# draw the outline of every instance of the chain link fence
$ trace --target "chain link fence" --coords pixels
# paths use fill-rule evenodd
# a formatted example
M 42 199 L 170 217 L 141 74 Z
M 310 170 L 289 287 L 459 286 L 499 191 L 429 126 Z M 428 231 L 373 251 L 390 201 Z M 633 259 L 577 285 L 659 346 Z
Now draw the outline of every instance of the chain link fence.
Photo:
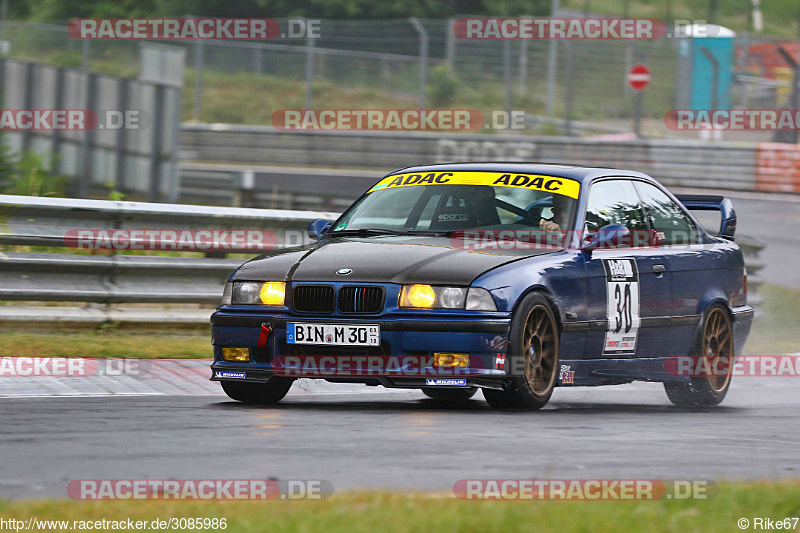
M 494 111 L 519 110 L 536 119 L 527 122 L 527 133 L 546 134 L 618 133 L 632 130 L 636 94 L 626 84 L 626 74 L 634 63 L 647 63 L 652 73 L 652 82 L 644 94 L 644 118 L 662 126 L 658 135 L 671 135 L 663 126 L 664 114 L 679 106 L 679 92 L 686 79 L 681 76 L 680 39 L 625 41 L 462 40 L 453 35 L 452 20 L 422 20 L 417 27 L 411 20 L 319 20 L 319 37 L 278 38 L 270 41 L 171 41 L 166 44 L 187 49 L 183 118 L 188 121 L 270 125 L 272 113 L 282 109 L 449 108 L 476 109 L 488 116 Z M 129 40 L 76 41 L 67 34 L 65 26 L 12 22 L 2 25 L 2 38 L 9 56 L 68 66 L 77 66 L 121 76 L 137 76 L 140 42 Z M 742 35 L 735 38 L 736 58 L 730 95 L 732 107 L 772 109 L 785 106 L 792 91 L 792 70 L 776 50 L 782 46 L 797 57 L 800 45 Z M 289 22 L 280 19 L 282 29 Z

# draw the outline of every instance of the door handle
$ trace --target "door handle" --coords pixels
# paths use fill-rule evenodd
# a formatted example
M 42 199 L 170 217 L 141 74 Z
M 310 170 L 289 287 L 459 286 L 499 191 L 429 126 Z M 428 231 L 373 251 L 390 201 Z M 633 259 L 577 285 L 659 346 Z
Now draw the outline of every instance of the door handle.
M 652 266 L 652 271 L 657 274 L 663 274 L 666 270 L 664 265 L 660 264 L 656 264 Z

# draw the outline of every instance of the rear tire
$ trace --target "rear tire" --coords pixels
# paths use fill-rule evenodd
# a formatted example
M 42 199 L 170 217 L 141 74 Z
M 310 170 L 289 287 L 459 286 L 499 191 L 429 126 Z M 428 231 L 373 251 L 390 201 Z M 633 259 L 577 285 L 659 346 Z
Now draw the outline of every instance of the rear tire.
M 538 410 L 545 406 L 551 397 L 555 387 L 558 370 L 560 337 L 553 309 L 548 299 L 541 292 L 535 292 L 526 296 L 519 305 L 512 318 L 507 361 L 511 377 L 506 380 L 504 390 L 484 389 L 484 396 L 491 407 L 498 409 L 519 409 Z
M 294 380 L 291 378 L 273 376 L 265 383 L 258 383 L 223 381 L 220 382 L 224 391 L 230 398 L 247 404 L 258 405 L 270 405 L 278 403 L 288 392 Z
M 459 389 L 446 390 L 430 388 L 423 388 L 422 391 L 428 397 L 439 401 L 456 403 L 465 402 L 474 396 L 477 392 L 477 388 Z
M 706 358 L 703 367 L 716 370 L 709 375 L 692 377 L 690 382 L 665 382 L 664 387 L 669 399 L 674 405 L 682 407 L 711 407 L 720 404 L 725 397 L 730 387 L 733 364 L 733 332 L 731 320 L 726 308 L 716 303 L 708 310 L 700 336 L 696 343 L 696 349 L 692 350 L 692 354 L 699 353 L 701 358 Z

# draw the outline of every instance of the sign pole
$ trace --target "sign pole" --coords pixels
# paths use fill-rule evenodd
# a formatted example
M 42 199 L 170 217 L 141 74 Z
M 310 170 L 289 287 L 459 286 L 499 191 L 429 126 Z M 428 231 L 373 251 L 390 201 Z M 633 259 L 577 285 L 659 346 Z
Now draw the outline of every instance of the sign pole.
M 641 119 L 643 108 L 643 91 L 639 89 L 636 93 L 635 105 L 634 120 L 634 132 L 637 138 L 641 138 Z
M 646 65 L 642 64 L 635 64 L 629 71 L 626 78 L 629 85 L 636 93 L 634 116 L 634 133 L 638 139 L 641 135 L 641 122 L 643 111 L 643 91 L 649 84 L 651 80 L 650 72 Z

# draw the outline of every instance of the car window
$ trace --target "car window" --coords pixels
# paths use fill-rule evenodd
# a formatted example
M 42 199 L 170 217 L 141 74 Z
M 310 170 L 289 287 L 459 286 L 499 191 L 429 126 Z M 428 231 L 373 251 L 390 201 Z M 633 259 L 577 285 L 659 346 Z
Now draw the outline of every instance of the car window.
M 369 228 L 404 229 L 412 210 L 422 198 L 425 191 L 423 187 L 407 187 L 391 190 L 391 194 L 372 198 L 372 201 L 363 201 L 359 204 L 358 215 L 358 227 Z M 341 221 L 347 227 L 354 228 L 354 224 L 350 224 L 349 216 Z M 350 215 L 355 214 L 355 211 L 351 210 Z
M 699 235 L 694 223 L 670 197 L 657 187 L 651 184 L 640 182 L 636 185 L 650 219 L 653 229 L 662 234 L 662 245 L 695 244 L 699 242 Z
M 588 231 L 596 231 L 605 226 L 613 224 L 621 224 L 625 226 L 633 233 L 640 235 L 646 235 L 649 229 L 645 213 L 638 195 L 631 181 L 615 179 L 601 181 L 593 184 L 589 191 L 586 214 L 586 227 Z M 647 240 L 634 239 L 634 242 L 641 242 L 645 244 Z
M 552 192 L 500 186 L 471 185 L 427 185 L 404 187 L 373 191 L 351 206 L 339 221 L 333 231 L 348 229 L 373 228 L 377 229 L 451 231 L 476 228 L 533 227 L 538 229 L 541 218 L 554 219 L 565 232 L 574 217 L 577 200 Z

